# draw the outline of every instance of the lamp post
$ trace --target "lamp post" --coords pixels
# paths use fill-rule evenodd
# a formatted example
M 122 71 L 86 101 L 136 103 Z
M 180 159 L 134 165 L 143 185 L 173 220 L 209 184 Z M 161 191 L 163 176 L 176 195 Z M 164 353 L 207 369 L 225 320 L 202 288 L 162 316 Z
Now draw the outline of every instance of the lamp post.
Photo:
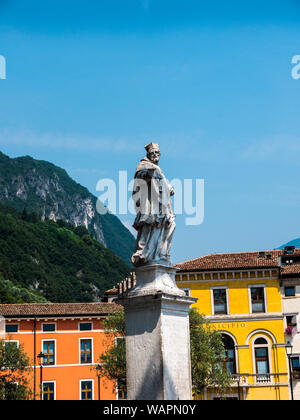
M 292 367 L 291 360 L 293 348 L 292 344 L 289 342 L 288 342 L 285 347 L 286 351 L 286 354 L 288 358 L 289 370 L 290 385 L 291 393 L 291 400 L 294 400 L 293 389 L 293 384 L 292 371 Z
M 41 351 L 37 356 L 38 360 L 39 358 L 40 370 L 40 398 L 42 401 L 43 397 L 43 359 L 44 355 Z
M 98 379 L 98 399 L 100 402 L 101 397 L 100 399 L 100 372 L 101 366 L 99 364 L 96 366 L 96 370 Z

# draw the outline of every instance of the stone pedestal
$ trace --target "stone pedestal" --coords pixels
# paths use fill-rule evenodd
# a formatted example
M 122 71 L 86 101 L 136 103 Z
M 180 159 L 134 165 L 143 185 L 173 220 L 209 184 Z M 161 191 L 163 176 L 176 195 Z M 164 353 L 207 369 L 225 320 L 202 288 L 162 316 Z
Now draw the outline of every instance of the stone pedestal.
M 118 301 L 125 309 L 126 335 L 127 385 L 128 400 L 188 400 L 192 398 L 190 355 L 189 321 L 188 312 L 190 307 L 197 299 L 185 296 L 185 293 L 176 286 L 175 279 L 176 268 L 160 265 L 140 267 L 136 271 L 137 280 L 136 287 Z

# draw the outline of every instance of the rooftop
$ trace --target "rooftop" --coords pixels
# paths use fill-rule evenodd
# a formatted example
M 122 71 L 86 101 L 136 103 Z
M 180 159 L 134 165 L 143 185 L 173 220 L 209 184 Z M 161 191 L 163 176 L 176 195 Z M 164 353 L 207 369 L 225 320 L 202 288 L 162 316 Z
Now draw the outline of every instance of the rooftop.
M 96 316 L 109 314 L 121 309 L 121 306 L 113 303 L 98 302 L 96 303 L 36 303 L 14 304 L 0 304 L 0 316 L 9 317 L 17 316 L 21 318 L 24 317 L 37 316 L 41 317 L 46 316 L 52 317 L 57 316 L 68 316 L 89 315 L 87 316 L 96 315 Z
M 281 276 L 283 277 L 295 276 L 299 276 L 300 274 L 300 264 L 289 264 L 281 266 Z
M 180 271 L 204 271 L 237 269 L 266 268 L 279 268 L 279 257 L 284 256 L 284 250 L 267 250 L 265 251 L 244 252 L 234 253 L 210 254 L 205 256 L 183 262 L 175 265 Z M 300 255 L 300 249 L 295 249 L 292 255 Z

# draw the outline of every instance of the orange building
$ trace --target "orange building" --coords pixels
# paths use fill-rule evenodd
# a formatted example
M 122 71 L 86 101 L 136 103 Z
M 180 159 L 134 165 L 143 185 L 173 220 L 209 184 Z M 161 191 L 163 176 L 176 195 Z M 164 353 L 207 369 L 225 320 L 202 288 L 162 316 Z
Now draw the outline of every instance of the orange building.
M 114 400 L 119 398 L 113 383 L 103 378 L 98 377 L 96 368 L 98 364 L 99 355 L 107 348 L 108 343 L 103 328 L 103 319 L 109 314 L 119 309 L 118 305 L 108 302 L 98 303 L 55 303 L 43 304 L 39 303 L 27 304 L 0 304 L 0 315 L 5 318 L 5 340 L 15 342 L 18 346 L 23 344 L 24 350 L 31 361 L 32 366 L 29 375 L 33 398 L 48 400 Z M 43 386 L 41 391 L 41 380 Z

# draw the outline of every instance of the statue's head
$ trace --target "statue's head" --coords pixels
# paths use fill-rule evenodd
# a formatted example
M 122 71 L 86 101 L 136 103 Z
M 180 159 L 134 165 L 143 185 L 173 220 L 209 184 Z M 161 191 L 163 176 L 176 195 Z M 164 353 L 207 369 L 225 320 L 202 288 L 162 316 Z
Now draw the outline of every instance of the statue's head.
M 158 144 L 152 142 L 145 146 L 145 148 L 147 152 L 147 158 L 153 163 L 157 165 L 160 159 L 160 152 Z

